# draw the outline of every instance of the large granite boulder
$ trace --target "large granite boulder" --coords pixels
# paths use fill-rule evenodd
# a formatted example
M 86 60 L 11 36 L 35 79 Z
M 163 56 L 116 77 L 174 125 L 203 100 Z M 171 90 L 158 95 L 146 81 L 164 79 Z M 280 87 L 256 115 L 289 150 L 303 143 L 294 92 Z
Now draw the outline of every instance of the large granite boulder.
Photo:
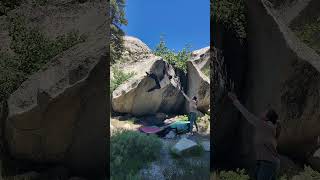
M 1 130 L 1 142 L 5 141 L 4 145 L 9 154 L 4 155 L 10 160 L 24 161 L 28 164 L 43 166 L 49 164 L 61 164 L 70 168 L 76 174 L 86 174 L 105 173 L 106 167 L 106 147 L 105 134 L 107 101 L 106 100 L 106 59 L 104 55 L 109 53 L 106 47 L 108 43 L 108 24 L 106 20 L 107 3 L 99 0 L 85 1 L 62 0 L 44 1 L 39 6 L 39 1 L 26 0 L 5 15 L 0 17 L 0 50 L 13 53 L 10 45 L 11 41 L 9 34 L 9 19 L 17 15 L 25 18 L 28 27 L 35 28 L 51 39 L 66 35 L 71 32 L 78 32 L 79 36 L 85 37 L 83 43 L 78 44 L 56 56 L 40 70 L 28 78 L 9 98 L 4 104 L 4 108 L 0 108 Z M 14 168 L 18 168 L 22 163 L 17 163 Z
M 153 57 L 139 62 L 128 65 L 122 71 L 130 73 L 128 72 L 134 73 L 133 77 L 128 81 L 121 85 L 113 92 L 112 97 L 112 105 L 113 111 L 120 113 L 127 113 L 138 116 L 155 114 L 159 112 L 166 113 L 174 113 L 181 112 L 184 108 L 183 106 L 184 98 L 179 89 L 180 85 L 181 86 L 179 77 L 175 73 L 174 68 L 161 58 L 154 56 Z M 146 72 L 153 73 L 157 76 L 160 81 L 161 89 L 156 89 L 150 92 L 146 92 L 156 85 L 154 80 L 151 78 L 146 76 Z M 172 76 L 171 80 L 168 76 Z
M 11 95 L 7 101 L 8 107 L 8 115 L 4 123 L 5 141 L 8 145 L 7 149 L 11 156 L 16 159 L 37 163 L 53 163 L 64 164 L 78 174 L 102 173 L 105 171 L 106 157 L 105 125 L 107 120 L 106 111 L 107 107 L 106 94 L 106 57 L 102 55 L 106 53 L 106 40 L 103 29 L 97 30 L 97 36 L 89 39 L 84 43 L 79 44 L 60 54 L 53 59 L 44 67 L 41 70 L 30 77 Z
M 193 59 L 188 61 L 187 64 L 187 68 L 188 86 L 187 93 L 189 97 L 192 97 L 196 96 L 198 100 L 198 108 L 201 112 L 206 113 L 209 111 L 210 105 L 210 79 L 209 74 L 205 74 L 210 72 L 210 63 L 209 65 L 210 52 L 209 48 L 205 48 L 192 53 L 195 55 Z M 188 102 L 186 106 L 188 109 Z

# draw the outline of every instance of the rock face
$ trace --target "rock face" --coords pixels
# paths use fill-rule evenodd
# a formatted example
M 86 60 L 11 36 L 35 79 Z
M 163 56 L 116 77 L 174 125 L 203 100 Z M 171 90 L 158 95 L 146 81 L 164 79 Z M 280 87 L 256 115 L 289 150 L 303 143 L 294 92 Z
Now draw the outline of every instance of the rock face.
M 91 37 L 84 43 L 79 44 L 60 54 L 53 59 L 41 70 L 30 77 L 8 98 L 8 116 L 5 122 L 5 140 L 8 144 L 8 149 L 11 156 L 18 159 L 27 160 L 38 163 L 59 163 L 64 164 L 78 174 L 102 173 L 105 169 L 105 162 L 106 158 L 105 129 L 107 102 L 105 97 L 106 87 L 106 57 L 103 56 L 106 52 L 104 29 L 102 28 L 96 30 L 96 37 Z
M 303 7 L 310 8 L 310 5 L 316 5 L 315 1 L 305 1 L 308 5 L 296 5 L 301 8 L 297 14 L 296 13 L 289 17 L 282 17 L 282 11 L 275 9 L 267 0 L 247 0 L 248 10 L 248 52 L 247 62 L 240 59 L 234 60 L 229 56 L 234 48 L 230 44 L 236 43 L 227 43 L 230 38 L 226 33 L 218 34 L 225 38 L 219 37 L 215 45 L 224 52 L 221 54 L 224 56 L 226 69 L 229 78 L 233 81 L 235 86 L 234 90 L 240 99 L 250 111 L 256 115 L 260 115 L 270 105 L 278 112 L 282 126 L 282 130 L 279 141 L 278 148 L 280 153 L 292 159 L 296 159 L 306 163 L 311 155 L 319 146 L 317 139 L 320 134 L 319 110 L 320 98 L 320 58 L 318 54 L 296 37 L 291 28 L 292 23 L 302 22 L 306 13 Z M 254 163 L 252 137 L 254 132 L 253 127 L 242 118 L 228 100 L 224 98 L 223 94 L 224 90 L 220 84 L 224 82 L 215 72 L 216 76 L 213 86 L 214 101 L 217 105 L 215 111 L 216 116 L 213 125 L 215 133 L 214 139 L 216 156 L 216 160 L 223 156 L 222 163 L 228 161 L 225 159 L 232 156 L 232 162 L 241 162 L 241 165 L 230 165 L 237 167 L 241 166 L 252 167 Z
M 151 51 L 148 46 L 139 39 L 131 36 L 126 36 L 123 38 L 124 42 L 124 51 L 122 57 L 123 61 L 127 63 L 130 62 L 136 62 L 142 60 L 147 59 L 153 56 L 153 55 L 151 52 Z
M 266 109 L 269 103 L 279 114 L 283 127 L 278 146 L 281 153 L 293 158 L 302 160 L 306 160 L 315 149 L 317 145 L 316 141 L 320 131 L 320 123 L 318 119 L 320 118 L 319 108 L 320 96 L 320 58 L 318 54 L 299 40 L 288 26 L 279 13 L 263 0 L 258 1 L 250 0 L 248 4 L 249 14 L 249 21 L 248 34 L 250 34 L 249 43 L 249 67 L 246 84 L 246 95 L 245 102 L 249 110 L 258 115 Z M 247 139 L 252 136 L 252 132 L 248 131 L 249 125 L 242 125 L 242 132 L 243 140 Z M 260 23 L 263 18 L 264 23 Z
M 200 49 L 192 52 L 192 60 L 197 67 L 201 70 L 206 69 L 204 68 L 209 68 L 210 64 L 209 65 L 210 61 L 209 62 L 210 54 L 210 47 L 206 47 L 201 49 Z
M 178 112 L 182 111 L 183 107 L 184 98 L 180 91 L 177 87 L 181 86 L 179 78 L 175 74 L 173 67 L 159 57 L 154 57 L 141 62 L 136 63 L 131 66 L 127 66 L 127 70 L 135 73 L 134 77 L 127 82 L 119 86 L 113 93 L 112 103 L 112 107 L 115 112 L 126 113 L 132 114 L 137 116 L 148 115 L 156 114 L 158 112 L 167 113 Z M 145 72 L 151 72 L 155 74 L 159 79 L 161 88 L 148 92 L 148 90 L 156 85 L 154 80 L 151 78 L 146 76 Z M 169 79 L 167 74 L 171 75 L 173 79 Z
M 206 51 L 202 52 L 204 54 L 198 55 L 197 54 L 196 58 L 187 62 L 188 89 L 187 93 L 189 97 L 193 97 L 196 96 L 198 100 L 198 110 L 199 110 L 204 113 L 207 113 L 210 107 L 210 77 L 206 76 L 202 71 L 207 68 L 208 69 L 210 68 L 209 65 L 210 52 L 208 48 L 205 48 Z M 188 108 L 188 103 L 186 103 L 186 107 Z
M 214 149 L 214 160 L 213 164 L 216 164 L 216 168 L 233 167 L 238 167 L 243 166 L 237 162 L 244 162 L 238 158 L 242 158 L 240 154 L 239 147 L 241 144 L 238 132 L 240 124 L 242 123 L 239 113 L 227 96 L 227 92 L 232 90 L 239 95 L 241 94 L 244 77 L 243 72 L 245 72 L 245 68 L 243 68 L 246 64 L 242 53 L 238 52 L 238 49 L 243 49 L 243 47 L 236 46 L 234 45 L 240 42 L 232 40 L 230 36 L 220 38 L 223 45 L 217 44 L 218 48 L 213 48 L 211 55 L 212 59 L 211 74 L 213 81 L 211 88 L 212 103 L 214 106 L 212 107 L 213 111 L 211 118 L 212 126 L 214 133 L 213 139 Z M 237 96 L 242 100 L 241 96 Z

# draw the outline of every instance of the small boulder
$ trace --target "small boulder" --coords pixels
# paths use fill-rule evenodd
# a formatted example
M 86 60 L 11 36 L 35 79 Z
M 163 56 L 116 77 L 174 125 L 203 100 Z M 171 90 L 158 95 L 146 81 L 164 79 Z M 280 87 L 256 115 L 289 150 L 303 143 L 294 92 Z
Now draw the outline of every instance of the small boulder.
M 210 141 L 205 141 L 201 142 L 201 145 L 205 151 L 210 152 Z
M 175 132 L 171 130 L 165 137 L 167 139 L 172 139 L 176 137 L 176 133 Z
M 172 148 L 172 152 L 177 155 L 181 155 L 185 152 L 192 150 L 192 149 L 197 147 L 198 145 L 197 143 L 193 141 L 186 138 L 181 138 Z

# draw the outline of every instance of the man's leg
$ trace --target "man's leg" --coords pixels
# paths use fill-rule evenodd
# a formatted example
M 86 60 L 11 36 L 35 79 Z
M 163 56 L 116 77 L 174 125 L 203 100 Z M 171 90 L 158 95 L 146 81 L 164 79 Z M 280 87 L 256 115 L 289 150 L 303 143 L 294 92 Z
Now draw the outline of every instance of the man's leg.
M 197 118 L 197 116 L 194 112 L 194 123 L 196 127 L 197 133 L 198 131 Z
M 193 128 L 193 122 L 194 122 L 193 118 L 193 114 L 191 113 L 189 113 L 188 117 L 190 124 L 190 132 L 192 132 Z

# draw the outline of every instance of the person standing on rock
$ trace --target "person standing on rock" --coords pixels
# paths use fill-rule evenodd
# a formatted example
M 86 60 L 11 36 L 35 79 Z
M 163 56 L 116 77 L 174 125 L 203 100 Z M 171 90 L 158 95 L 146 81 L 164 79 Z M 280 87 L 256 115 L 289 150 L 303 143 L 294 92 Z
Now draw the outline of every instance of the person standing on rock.
M 195 96 L 191 99 L 184 93 L 182 89 L 180 89 L 183 95 L 187 100 L 189 103 L 189 107 L 188 112 L 189 110 L 188 117 L 188 118 L 190 122 L 190 133 L 192 133 L 193 128 L 193 124 L 195 124 L 197 132 L 198 132 L 198 126 L 196 121 L 197 119 L 197 115 L 198 109 L 197 111 L 197 106 L 198 100 L 197 102 L 197 97 Z
M 256 160 L 255 175 L 257 180 L 275 180 L 280 165 L 280 161 L 279 156 L 277 152 L 277 139 L 279 135 L 279 130 L 277 121 L 278 117 L 277 113 L 274 110 L 270 109 L 264 112 L 260 118 L 256 117 L 255 115 L 251 113 L 240 103 L 235 94 L 231 93 L 228 93 L 229 98 L 232 100 L 234 105 L 238 109 L 248 122 L 252 124 L 255 127 L 254 144 Z

